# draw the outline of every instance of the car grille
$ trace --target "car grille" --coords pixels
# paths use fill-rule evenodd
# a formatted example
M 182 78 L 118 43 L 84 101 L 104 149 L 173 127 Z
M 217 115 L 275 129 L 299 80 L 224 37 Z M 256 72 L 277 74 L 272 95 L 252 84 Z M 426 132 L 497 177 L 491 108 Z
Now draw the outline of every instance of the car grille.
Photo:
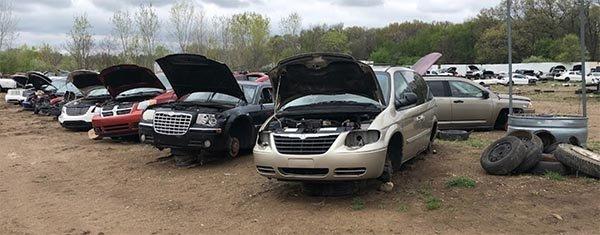
M 11 95 L 21 95 L 22 91 L 20 90 L 8 90 L 8 94 Z
M 67 107 L 66 110 L 66 114 L 70 116 L 76 116 L 83 115 L 88 111 L 89 107 Z
M 156 112 L 153 123 L 154 129 L 156 133 L 167 135 L 183 135 L 186 133 L 190 126 L 192 118 L 192 114 L 178 113 L 174 113 Z
M 322 154 L 328 151 L 330 147 L 337 138 L 337 134 L 334 135 L 318 136 L 302 138 L 298 137 L 274 135 L 274 139 L 276 148 L 279 153 L 286 154 L 298 154 L 302 155 L 317 154 Z
M 103 108 L 101 113 L 103 117 L 115 116 L 116 115 L 122 115 L 131 113 L 132 109 L 130 108 L 122 109 L 118 109 L 106 110 L 106 108 Z M 118 108 L 120 108 L 119 106 Z

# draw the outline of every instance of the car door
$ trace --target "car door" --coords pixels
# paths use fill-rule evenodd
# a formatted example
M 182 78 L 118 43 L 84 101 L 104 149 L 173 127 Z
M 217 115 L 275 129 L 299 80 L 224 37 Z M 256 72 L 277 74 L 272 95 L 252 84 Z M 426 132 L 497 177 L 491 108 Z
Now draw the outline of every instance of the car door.
M 439 128 L 443 129 L 450 128 L 453 123 L 452 114 L 452 98 L 450 93 L 450 89 L 447 81 L 427 81 L 430 91 L 434 97 L 435 101 L 437 102 L 438 108 L 437 116 L 438 120 L 438 124 Z
M 274 103 L 273 102 L 273 92 L 272 87 L 268 87 L 267 86 L 260 88 L 258 95 L 259 96 L 258 103 L 261 109 L 257 112 L 255 120 L 256 121 L 256 125 L 260 126 L 261 125 L 273 114 Z
M 485 95 L 487 92 L 474 85 L 464 81 L 449 81 L 448 83 L 452 97 L 450 97 L 452 113 L 452 120 L 453 126 L 463 128 L 471 128 L 485 126 L 489 126 L 488 120 L 492 110 L 492 102 L 490 102 L 489 97 Z

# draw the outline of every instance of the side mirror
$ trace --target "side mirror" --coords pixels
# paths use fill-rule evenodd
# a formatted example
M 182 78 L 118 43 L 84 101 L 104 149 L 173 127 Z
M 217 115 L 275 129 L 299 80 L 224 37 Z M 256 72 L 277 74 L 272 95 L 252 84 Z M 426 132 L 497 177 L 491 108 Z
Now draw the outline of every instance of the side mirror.
M 490 93 L 487 91 L 482 91 L 482 98 L 485 99 L 489 99 L 490 97 Z
M 403 97 L 399 98 L 396 99 L 395 104 L 396 109 L 398 109 L 401 107 L 412 105 L 417 103 L 418 99 L 418 97 L 415 93 L 411 92 L 408 92 L 403 94 Z

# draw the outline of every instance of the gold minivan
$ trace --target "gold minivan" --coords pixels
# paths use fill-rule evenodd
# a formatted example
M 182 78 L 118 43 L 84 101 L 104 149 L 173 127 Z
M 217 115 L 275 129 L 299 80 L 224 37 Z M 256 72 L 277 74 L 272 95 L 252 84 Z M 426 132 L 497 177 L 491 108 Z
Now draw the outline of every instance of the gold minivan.
M 299 181 L 334 181 L 378 178 L 388 182 L 394 169 L 398 169 L 402 163 L 429 149 L 437 131 L 436 104 L 426 82 L 420 75 L 411 69 L 400 67 L 372 67 L 356 60 L 349 55 L 328 53 L 312 53 L 299 55 L 280 61 L 269 75 L 274 90 L 275 102 L 275 113 L 260 128 L 257 143 L 253 150 L 255 163 L 258 173 L 268 178 Z

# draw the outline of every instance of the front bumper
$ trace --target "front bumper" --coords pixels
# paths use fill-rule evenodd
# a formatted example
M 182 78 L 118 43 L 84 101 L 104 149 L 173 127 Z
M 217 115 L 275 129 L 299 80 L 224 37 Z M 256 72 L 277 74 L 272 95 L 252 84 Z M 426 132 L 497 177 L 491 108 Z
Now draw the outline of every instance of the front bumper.
M 151 123 L 140 123 L 139 130 L 140 140 L 144 143 L 152 145 L 158 148 L 167 148 L 185 150 L 193 151 L 204 150 L 210 152 L 215 152 L 224 151 L 226 148 L 226 137 L 220 128 L 190 128 L 184 135 L 166 135 L 155 132 Z M 205 145 L 207 141 L 210 142 L 209 146 Z
M 365 146 L 361 148 L 353 150 L 349 149 L 343 144 L 346 134 L 341 134 L 328 150 L 324 154 L 312 155 L 300 155 L 282 154 L 277 151 L 272 139 L 270 146 L 262 147 L 257 145 L 254 149 L 253 154 L 256 167 L 259 174 L 268 178 L 273 178 L 281 180 L 298 181 L 342 181 L 371 179 L 379 177 L 382 174 L 387 152 L 387 147 L 383 144 L 381 140 L 369 147 Z
M 131 113 L 127 114 L 113 116 L 103 117 L 99 115 L 95 115 L 92 119 L 92 125 L 94 130 L 96 134 L 102 137 L 110 137 L 129 136 L 138 134 L 138 125 L 141 119 L 142 111 L 138 110 L 133 110 Z
M 6 96 L 5 94 L 5 102 L 15 104 L 19 104 L 27 99 L 25 97 L 18 95 L 11 95 L 7 94 Z

